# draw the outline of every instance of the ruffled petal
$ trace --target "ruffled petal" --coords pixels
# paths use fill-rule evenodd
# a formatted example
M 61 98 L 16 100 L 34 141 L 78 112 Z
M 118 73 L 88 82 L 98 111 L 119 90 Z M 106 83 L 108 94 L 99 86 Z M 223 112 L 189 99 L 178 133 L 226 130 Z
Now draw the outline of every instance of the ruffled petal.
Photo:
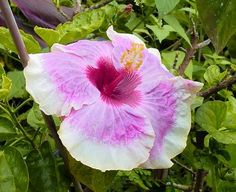
M 72 54 L 82 58 L 87 61 L 89 65 L 95 67 L 97 63 L 97 61 L 101 58 L 110 58 L 112 57 L 112 53 L 113 47 L 110 41 L 98 41 L 84 40 L 80 40 L 80 41 L 68 45 L 54 44 L 51 49 L 54 52 L 64 52 Z
M 140 76 L 142 78 L 142 82 L 139 87 L 141 89 L 146 92 L 147 92 L 154 88 L 160 81 L 174 77 L 161 62 L 161 58 L 158 54 L 158 50 L 156 49 L 145 49 L 143 52 L 143 59 L 142 63 L 137 71 L 137 72 Z M 117 69 L 121 69 L 125 67 L 121 64 L 121 57 L 122 53 L 127 50 L 125 47 L 120 46 L 113 48 L 113 61 L 114 65 Z
M 113 30 L 113 26 L 111 26 L 107 29 L 106 33 L 109 39 L 111 40 L 114 47 L 122 45 L 124 47 L 131 47 L 129 46 L 133 43 L 136 43 L 141 44 L 145 46 L 144 42 L 136 36 L 131 34 L 119 33 Z
M 107 30 L 107 32 L 106 32 L 109 39 L 110 39 L 113 46 L 114 47 L 112 57 L 115 68 L 118 69 L 124 68 L 124 67 L 121 62 L 121 58 L 123 53 L 131 48 L 132 44 L 134 43 L 143 45 L 145 48 L 145 45 L 142 40 L 141 40 L 137 37 L 136 36 L 131 34 L 119 33 L 113 30 L 113 26 L 110 26 Z
M 98 101 L 97 103 L 87 106 L 83 106 L 83 108 L 77 111 L 73 111 L 69 116 L 65 118 L 61 125 L 60 129 L 58 133 L 61 140 L 64 145 L 73 157 L 84 164 L 103 171 L 110 170 L 130 170 L 137 167 L 148 159 L 150 151 L 154 142 L 154 132 L 149 120 L 137 110 L 126 105 L 118 107 L 114 107 L 102 101 Z
M 132 64 L 139 63 L 140 63 L 140 67 L 137 67 L 141 77 L 142 77 L 142 83 L 140 86 L 141 89 L 147 91 L 147 92 L 154 88 L 158 82 L 165 79 L 172 78 L 173 76 L 162 63 L 161 60 L 160 54 L 158 50 L 153 48 L 145 48 L 144 42 L 134 35 L 121 33 L 118 33 L 114 31 L 112 26 L 107 29 L 107 34 L 110 39 L 111 40 L 114 47 L 113 52 L 113 62 L 115 66 L 117 69 L 127 67 L 123 65 L 122 60 L 123 57 L 126 52 L 130 55 L 131 54 L 135 55 L 133 56 L 134 59 Z M 143 51 L 141 48 L 140 50 L 133 48 L 136 46 L 143 46 Z M 139 55 L 139 57 L 135 57 L 137 55 Z
M 148 48 L 148 52 L 156 56 L 156 58 L 160 61 L 160 65 L 162 66 L 164 70 L 168 71 L 168 70 L 164 64 L 162 64 L 161 60 L 161 56 L 159 50 L 155 48 Z
M 143 54 L 144 54 L 143 62 L 139 70 L 137 71 L 139 72 L 141 77 L 142 77 L 142 82 L 140 85 L 140 89 L 146 92 L 148 92 L 152 90 L 159 82 L 164 80 L 167 79 L 175 77 L 170 73 L 162 63 L 161 60 L 160 56 L 158 56 L 157 49 L 146 49 Z
M 175 157 L 177 155 L 182 152 L 186 145 L 187 137 L 190 130 L 191 124 L 191 111 L 190 106 L 195 96 L 196 92 L 200 90 L 203 85 L 200 83 L 184 79 L 180 77 L 175 77 L 161 82 L 152 90 L 145 95 L 143 99 L 143 104 L 141 108 L 146 111 L 148 117 L 151 121 L 156 136 L 154 146 L 150 153 L 150 157 L 147 162 L 145 162 L 141 167 L 154 169 L 159 168 L 168 168 L 172 166 L 171 158 Z
M 54 114 L 59 116 L 63 116 L 69 114 L 72 108 L 77 109 L 81 108 L 85 104 L 90 104 L 95 102 L 99 97 L 100 93 L 92 84 L 88 79 L 86 74 L 87 66 L 88 61 L 85 59 L 72 54 L 61 52 L 51 52 L 53 53 L 34 54 L 30 55 L 30 58 L 27 66 L 24 70 L 24 74 L 26 79 L 26 87 L 27 91 L 31 94 L 42 110 L 47 114 Z

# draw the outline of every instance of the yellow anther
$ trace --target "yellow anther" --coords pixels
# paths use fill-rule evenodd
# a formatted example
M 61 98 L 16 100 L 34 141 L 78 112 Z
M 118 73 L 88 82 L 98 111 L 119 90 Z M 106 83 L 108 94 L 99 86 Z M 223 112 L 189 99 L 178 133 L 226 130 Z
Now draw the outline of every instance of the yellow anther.
M 120 62 L 125 66 L 125 68 L 129 69 L 136 70 L 142 65 L 143 59 L 143 54 L 144 46 L 143 44 L 133 43 L 132 44 L 130 49 L 123 52 L 120 58 Z

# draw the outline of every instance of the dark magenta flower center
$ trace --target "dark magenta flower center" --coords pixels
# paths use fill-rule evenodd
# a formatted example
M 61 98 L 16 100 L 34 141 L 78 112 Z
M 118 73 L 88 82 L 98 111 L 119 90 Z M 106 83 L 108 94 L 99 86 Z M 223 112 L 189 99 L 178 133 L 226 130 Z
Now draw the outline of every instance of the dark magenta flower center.
M 141 83 L 141 79 L 139 75 L 134 71 L 132 71 L 125 69 L 117 70 L 113 65 L 111 60 L 106 58 L 103 58 L 98 61 L 97 68 L 92 67 L 88 67 L 87 71 L 87 75 L 92 84 L 100 91 L 102 99 L 108 103 L 117 105 L 122 104 L 127 104 L 132 106 L 136 105 L 139 101 L 140 99 L 140 95 L 139 91 L 135 90 L 140 83 Z

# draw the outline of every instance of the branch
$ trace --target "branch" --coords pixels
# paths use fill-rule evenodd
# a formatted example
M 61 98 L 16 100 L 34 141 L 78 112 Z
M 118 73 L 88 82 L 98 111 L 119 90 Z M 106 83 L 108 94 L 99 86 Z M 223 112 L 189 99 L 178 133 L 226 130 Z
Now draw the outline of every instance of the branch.
M 34 100 L 30 97 L 24 101 L 13 110 L 13 113 L 16 113 L 23 107 L 28 103 L 31 101 L 32 101 Z
M 166 183 L 162 181 L 166 181 L 166 179 L 168 176 L 168 169 L 154 169 L 153 171 L 154 179 L 158 181 L 160 183 L 159 190 L 162 191 L 166 191 L 166 187 L 167 187 Z
M 14 42 L 17 48 L 19 56 L 21 60 L 22 66 L 25 67 L 26 67 L 29 57 L 26 51 L 26 49 L 23 41 L 20 35 L 19 29 L 18 28 L 14 17 L 8 2 L 7 0 L 0 0 L 0 7 L 3 15 L 5 19 L 5 21 L 8 27 Z
M 177 189 L 179 189 L 183 191 L 191 191 L 192 189 L 192 187 L 191 186 L 179 184 L 169 182 L 165 184 L 167 186 L 171 186 Z
M 193 192 L 202 192 L 203 190 L 204 181 L 205 177 L 207 174 L 207 172 L 203 169 L 198 169 L 194 178 L 193 187 Z M 197 133 L 196 136 L 196 148 L 200 150 L 202 150 L 204 147 L 204 138 L 205 136 L 203 132 L 195 132 Z
M 172 159 L 172 162 L 178 165 L 186 170 L 194 175 L 197 174 L 190 168 L 189 168 L 183 164 L 178 161 L 174 159 Z
M 29 59 L 28 53 L 27 52 L 23 41 L 21 37 L 19 29 L 17 25 L 14 17 L 8 2 L 8 0 L 0 0 L 0 7 L 6 23 L 12 36 L 14 42 L 18 51 L 19 56 L 23 67 L 26 67 Z M 56 127 L 54 122 L 52 116 L 48 116 L 42 112 L 45 122 L 45 123 L 51 132 L 52 136 L 54 139 L 56 143 L 58 149 L 62 157 L 66 167 L 73 181 L 75 187 L 77 191 L 81 191 L 77 189 L 79 188 L 78 183 L 70 172 L 69 166 L 68 165 L 68 161 L 66 151 L 57 133 Z
M 210 44 L 212 40 L 208 39 L 202 42 L 197 44 L 197 40 L 198 36 L 196 38 L 193 34 L 193 38 L 191 42 L 191 47 L 187 49 L 185 57 L 181 65 L 180 66 L 178 72 L 179 70 L 179 75 L 181 75 L 182 76 L 190 61 L 193 57 L 197 49 L 200 49 Z
M 101 2 L 89 7 L 90 8 L 87 8 L 83 11 L 87 11 L 97 9 L 102 7 L 112 2 L 114 0 L 103 0 L 105 1 Z
M 196 181 L 195 186 L 193 191 L 196 192 L 201 192 L 203 191 L 204 179 L 207 173 L 202 169 L 198 169 L 196 176 Z
M 197 49 L 200 49 L 210 44 L 212 42 L 210 41 L 212 40 L 208 39 L 202 42 L 197 44 Z
M 76 0 L 76 4 L 75 8 L 74 13 L 75 14 L 79 13 L 81 9 L 81 0 Z
M 187 50 L 183 61 L 178 70 L 179 75 L 182 76 L 183 76 L 183 75 L 185 71 L 185 70 L 189 64 L 195 53 L 198 47 L 197 48 L 198 44 L 197 45 L 198 41 L 198 35 L 195 24 L 193 22 L 193 32 L 192 36 L 191 45 Z
M 180 45 L 183 38 L 180 38 L 168 47 L 163 50 L 164 51 L 171 50 L 169 49 L 174 50 Z M 186 34 L 189 34 L 191 31 L 189 28 L 186 32 Z
M 165 180 L 167 178 L 168 174 L 168 169 L 157 169 L 156 171 L 156 175 L 157 179 L 161 180 Z
M 57 133 L 56 126 L 54 121 L 52 117 L 53 116 L 49 116 L 42 112 L 43 117 L 45 122 L 50 130 L 51 134 L 55 141 L 57 147 L 66 167 L 71 177 L 73 183 L 76 190 L 76 192 L 83 192 L 83 190 L 80 184 L 70 172 L 69 169 L 68 159 L 65 147 L 63 145 Z
M 199 96 L 206 98 L 218 92 L 219 91 L 232 85 L 235 83 L 236 83 L 236 76 L 233 76 L 223 81 L 217 85 L 210 88 L 206 90 L 199 92 L 198 95 Z
M 9 116 L 14 123 L 17 128 L 21 131 L 24 136 L 25 139 L 30 142 L 30 143 L 35 150 L 36 148 L 36 146 L 35 146 L 33 141 L 32 140 L 27 134 L 27 133 L 22 126 L 9 106 L 2 103 L 0 103 L 0 109 L 2 110 L 9 115 Z

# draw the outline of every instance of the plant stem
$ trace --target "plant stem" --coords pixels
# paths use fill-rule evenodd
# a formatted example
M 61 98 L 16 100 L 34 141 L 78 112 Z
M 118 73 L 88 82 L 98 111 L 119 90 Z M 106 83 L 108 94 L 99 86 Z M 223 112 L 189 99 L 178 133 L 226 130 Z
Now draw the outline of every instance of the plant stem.
M 26 138 L 22 136 L 23 137 L 20 137 L 15 140 L 11 143 L 10 142 L 9 146 L 13 146 L 20 141 Z
M 51 131 L 52 136 L 54 139 L 59 150 L 59 152 L 64 162 L 64 163 L 68 170 L 69 170 L 68 158 L 66 152 L 66 150 L 57 134 L 56 127 L 55 123 L 52 117 L 47 115 L 42 112 L 42 114 L 46 124 L 50 127 L 55 127 L 55 129 L 51 129 L 50 131 Z M 83 190 L 79 182 L 77 181 L 76 180 L 74 176 L 70 173 L 76 192 L 83 192 Z
M 183 191 L 191 191 L 192 189 L 192 187 L 190 186 L 180 184 L 168 182 L 167 181 L 166 186 L 170 186 L 175 188 L 178 189 L 182 190 Z
M 190 168 L 189 168 L 183 164 L 178 161 L 174 159 L 172 159 L 172 162 L 178 165 L 186 170 L 194 175 L 195 175 L 195 172 Z
M 197 44 L 197 49 L 200 49 L 210 44 L 212 42 L 210 41 L 212 40 L 208 39 L 202 42 Z
M 198 33 L 197 33 L 195 24 L 193 22 L 193 31 L 191 43 L 191 47 L 188 48 L 185 55 L 184 59 L 178 70 L 179 75 L 182 76 L 184 75 L 185 70 L 189 64 L 195 53 L 198 45 Z
M 204 169 L 197 169 L 196 176 L 195 174 L 193 185 L 193 192 L 202 192 L 203 190 L 205 175 L 206 177 L 207 173 Z M 204 132 L 197 132 L 196 139 L 196 145 L 197 149 L 202 150 L 204 147 L 204 137 L 205 137 L 203 133 Z
M 162 51 L 167 51 L 173 48 L 174 46 L 174 48 L 180 45 L 182 38 L 179 39 L 169 46 Z
M 9 52 L 3 49 L 0 49 L 1 52 L 3 52 L 3 54 L 12 59 L 18 62 L 22 62 L 17 58 L 16 58 L 9 53 Z
M 180 76 L 183 76 L 185 71 L 189 64 L 191 60 L 194 56 L 196 52 L 197 49 L 200 49 L 210 44 L 212 40 L 208 39 L 202 42 L 198 43 L 198 39 L 199 39 L 198 33 L 196 29 L 195 23 L 192 20 L 193 25 L 193 29 L 191 43 L 191 47 L 188 48 L 185 55 L 184 59 L 178 70 Z
M 203 191 L 204 177 L 206 176 L 206 172 L 202 169 L 198 169 L 196 176 L 196 181 L 194 189 L 194 192 L 201 192 Z
M 166 188 L 167 184 L 166 186 L 165 181 L 168 175 L 168 169 L 156 169 L 154 170 L 153 171 L 153 172 L 155 180 L 156 180 L 160 183 L 159 190 L 162 191 L 166 191 Z
M 25 107 L 25 103 L 26 104 L 30 101 L 32 101 L 32 98 L 31 97 L 29 98 L 24 101 L 18 106 L 14 109 L 13 113 L 15 113 L 19 111 L 24 105 Z
M 26 67 L 27 63 L 29 58 L 27 53 L 26 50 L 24 43 L 22 39 L 18 28 L 14 17 L 8 2 L 8 0 L 0 0 L 0 7 L 6 23 L 12 36 L 14 42 L 17 48 L 19 56 L 21 60 L 23 68 L 24 67 Z
M 236 76 L 233 76 L 223 81 L 217 85 L 210 88 L 206 90 L 199 92 L 198 95 L 199 96 L 206 98 L 216 93 L 221 90 L 226 88 L 236 83 Z
M 92 10 L 100 8 L 112 2 L 114 0 L 105 0 L 97 4 L 93 5 L 88 8 L 87 7 L 84 11 Z
M 30 142 L 33 148 L 36 148 L 35 144 L 33 142 L 27 134 L 27 133 L 24 129 L 22 125 L 20 123 L 15 115 L 12 111 L 10 107 L 10 106 L 4 104 L 0 104 L 0 108 L 9 115 L 11 119 L 14 123 L 16 127 L 20 130 L 26 139 L 27 140 Z
M 76 4 L 74 12 L 74 15 L 80 12 L 81 8 L 81 0 L 76 0 Z
M 54 127 L 54 129 L 50 129 L 52 136 L 54 139 L 60 154 L 63 160 L 65 165 L 69 172 L 69 169 L 68 159 L 67 155 L 66 150 L 61 141 L 57 133 L 56 126 L 54 121 L 52 117 L 53 116 L 49 116 L 42 112 L 43 117 L 45 122 L 48 126 L 49 127 Z M 74 185 L 75 189 L 76 192 L 83 192 L 83 190 L 80 184 L 70 172 L 68 173 L 70 173 L 72 181 Z
M 21 37 L 20 32 L 10 7 L 8 0 L 0 0 L 0 7 L 4 17 L 7 25 L 12 36 L 14 42 L 18 51 L 19 56 L 23 67 L 26 67 L 29 59 L 28 53 L 27 52 L 23 41 Z M 75 187 L 76 191 L 80 192 L 79 188 L 78 183 L 70 172 L 70 168 L 69 170 L 67 155 L 63 145 L 57 133 L 56 127 L 52 117 L 46 115 L 42 111 L 45 122 L 51 133 L 56 143 L 58 149 L 63 159 L 65 165 L 69 173 L 70 174 Z M 23 127 L 19 124 L 20 125 L 20 129 L 22 129 L 23 133 L 25 133 L 26 138 L 28 138 Z M 13 117 L 16 117 L 14 113 L 12 112 Z
M 153 9 L 149 11 L 150 12 L 146 14 L 148 15 L 146 16 L 143 16 L 143 17 L 134 27 L 131 31 L 132 32 L 140 25 L 148 18 L 147 16 L 148 16 L 154 12 L 156 8 L 153 8 Z
M 27 134 L 27 133 L 24 129 L 24 128 L 18 120 L 14 113 L 10 112 L 11 114 L 11 116 L 14 121 L 16 125 L 20 130 L 28 141 L 30 142 L 34 149 L 35 148 L 36 148 L 35 144 L 33 142 Z

